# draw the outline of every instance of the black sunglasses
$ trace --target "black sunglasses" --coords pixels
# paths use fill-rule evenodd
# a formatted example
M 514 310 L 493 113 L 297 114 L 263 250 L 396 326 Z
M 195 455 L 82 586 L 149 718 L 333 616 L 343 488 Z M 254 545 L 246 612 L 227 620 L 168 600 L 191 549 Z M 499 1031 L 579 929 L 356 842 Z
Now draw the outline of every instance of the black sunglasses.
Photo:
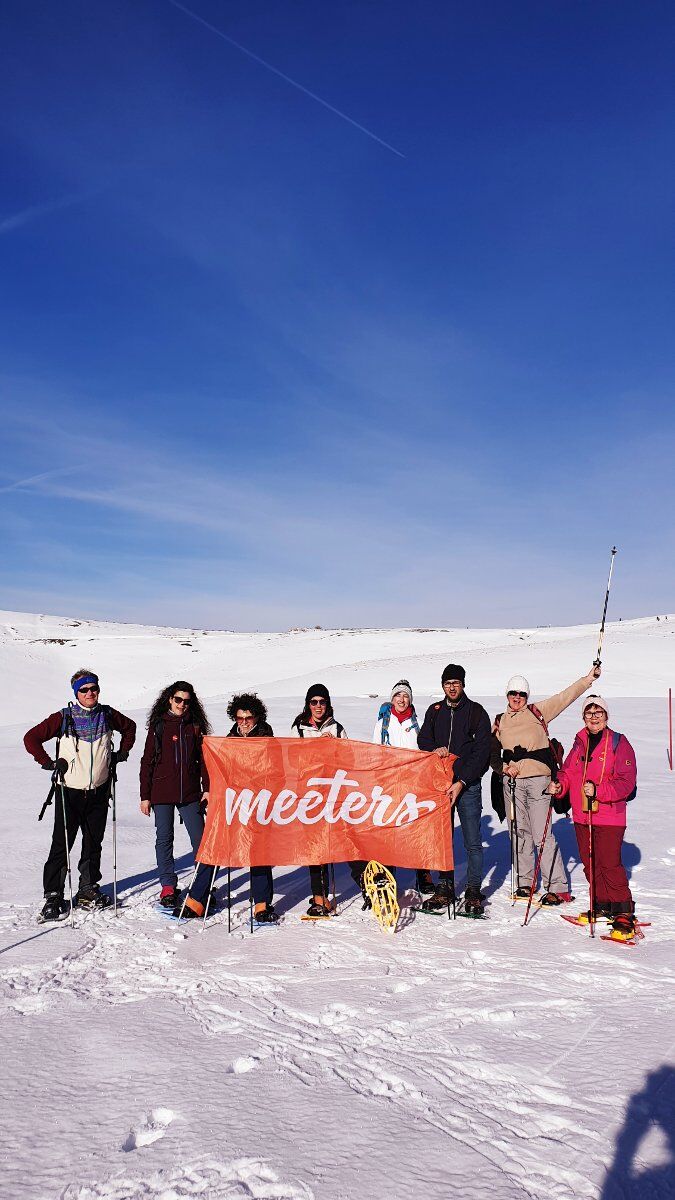
M 177 696 L 173 696 L 172 699 L 174 703 L 183 705 L 188 707 L 191 702 L 191 699 Z
M 85 686 L 78 689 L 78 694 L 83 694 L 98 693 L 101 689 L 97 686 Z
M 527 699 L 528 695 L 526 692 L 518 691 L 509 691 L 507 694 L 508 698 L 512 696 Z

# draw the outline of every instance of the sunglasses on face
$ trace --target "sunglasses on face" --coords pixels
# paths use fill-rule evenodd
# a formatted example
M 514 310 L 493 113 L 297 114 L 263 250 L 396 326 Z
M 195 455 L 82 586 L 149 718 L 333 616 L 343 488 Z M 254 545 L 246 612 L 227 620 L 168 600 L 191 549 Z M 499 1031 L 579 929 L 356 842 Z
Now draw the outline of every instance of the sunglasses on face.
M 309 703 L 312 707 L 316 706 L 317 707 L 325 707 L 327 702 L 323 699 L 311 699 Z
M 520 691 L 509 691 L 507 695 L 510 697 L 516 697 L 521 698 L 527 700 L 527 693 Z
M 252 714 L 244 715 L 237 714 L 235 719 L 237 723 L 241 724 L 246 723 L 251 723 L 255 719 Z
M 78 694 L 86 695 L 89 694 L 98 694 L 101 689 L 97 686 L 86 686 L 78 689 Z
M 186 698 L 178 696 L 173 696 L 172 699 L 175 704 L 187 706 L 191 703 L 190 698 Z

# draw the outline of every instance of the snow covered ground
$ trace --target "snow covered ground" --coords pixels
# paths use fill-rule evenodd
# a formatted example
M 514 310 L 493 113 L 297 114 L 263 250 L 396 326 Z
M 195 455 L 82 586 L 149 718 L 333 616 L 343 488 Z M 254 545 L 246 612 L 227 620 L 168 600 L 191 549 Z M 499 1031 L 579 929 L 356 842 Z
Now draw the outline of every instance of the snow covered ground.
M 309 684 L 323 679 L 333 691 L 337 713 L 352 737 L 370 738 L 378 701 L 403 674 L 412 681 L 419 712 L 437 694 L 441 668 L 450 660 L 467 666 L 467 691 L 496 713 L 504 680 L 515 670 L 527 674 L 536 699 L 587 671 L 595 651 L 595 628 L 519 630 L 314 631 L 256 635 L 146 628 L 7 613 L 0 616 L 3 871 L 0 889 L 0 1004 L 3 1051 L 2 1197 L 130 1200 L 245 1197 L 397 1200 L 409 1197 L 647 1200 L 675 1196 L 675 1088 L 674 955 L 675 776 L 666 768 L 666 692 L 675 681 L 675 616 L 616 623 L 607 629 L 602 693 L 611 700 L 611 725 L 625 732 L 638 749 L 639 795 L 630 809 L 626 856 L 640 917 L 654 924 L 636 949 L 595 942 L 551 912 L 536 911 L 527 930 L 508 900 L 509 840 L 483 797 L 488 922 L 420 918 L 410 909 L 412 874 L 401 872 L 402 916 L 397 934 L 388 938 L 360 908 L 346 867 L 337 869 L 342 914 L 331 923 L 301 924 L 307 891 L 306 872 L 293 868 L 274 872 L 281 928 L 249 935 L 246 873 L 236 870 L 232 934 L 224 913 L 183 937 L 151 907 L 157 891 L 151 823 L 138 812 L 138 745 L 119 777 L 118 863 L 124 907 L 119 914 L 78 914 L 75 928 L 35 925 L 51 822 L 36 820 L 49 781 L 22 749 L 24 729 L 67 701 L 67 677 L 80 664 L 100 672 L 104 699 L 143 722 L 148 704 L 163 684 L 182 676 L 194 681 L 218 733 L 225 730 L 225 703 L 236 686 L 253 686 L 268 700 L 275 732 L 286 733 Z M 555 822 L 581 907 L 587 898 L 569 821 Z M 567 748 L 580 721 L 576 705 L 554 727 Z M 190 869 L 187 837 L 176 834 L 182 872 Z M 110 836 L 104 853 L 104 882 L 111 880 Z M 458 881 L 465 861 L 458 834 Z

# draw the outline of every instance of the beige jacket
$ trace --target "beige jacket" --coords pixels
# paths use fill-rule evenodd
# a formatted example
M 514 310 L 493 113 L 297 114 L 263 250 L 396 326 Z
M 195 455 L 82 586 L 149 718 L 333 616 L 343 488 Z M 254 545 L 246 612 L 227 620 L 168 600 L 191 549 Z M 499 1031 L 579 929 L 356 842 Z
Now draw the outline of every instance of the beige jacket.
M 513 751 L 517 745 L 526 750 L 543 750 L 547 748 L 548 741 L 541 723 L 527 707 L 513 713 L 508 707 L 501 717 L 497 736 L 503 749 Z M 544 700 L 536 702 L 536 706 L 548 724 L 584 693 L 590 687 L 585 677 L 578 680 L 562 691 Z M 520 777 L 531 777 L 551 774 L 546 764 L 535 759 L 524 758 L 517 763 Z

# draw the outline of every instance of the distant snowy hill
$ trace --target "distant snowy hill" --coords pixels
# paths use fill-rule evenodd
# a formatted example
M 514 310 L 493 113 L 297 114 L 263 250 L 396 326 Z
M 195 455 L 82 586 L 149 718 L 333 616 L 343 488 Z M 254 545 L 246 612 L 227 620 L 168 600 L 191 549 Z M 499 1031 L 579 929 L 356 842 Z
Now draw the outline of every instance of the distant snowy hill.
M 449 661 L 460 661 L 467 669 L 467 691 L 477 696 L 499 696 L 509 675 L 518 672 L 528 676 L 534 696 L 550 693 L 588 669 L 597 649 L 598 626 L 522 629 L 295 630 L 284 633 L 240 633 L 156 627 L 7 612 L 0 613 L 0 666 L 8 683 L 0 708 L 0 723 L 23 721 L 64 702 L 64 681 L 78 666 L 91 666 L 104 678 L 106 699 L 129 709 L 144 709 L 162 685 L 174 678 L 188 678 L 205 698 L 225 697 L 238 687 L 252 687 L 267 697 L 300 696 L 313 681 L 324 680 L 336 696 L 387 695 L 393 682 L 405 675 L 419 696 L 437 693 L 441 668 Z M 604 641 L 602 691 L 608 696 L 660 696 L 675 682 L 675 614 L 608 624 Z

